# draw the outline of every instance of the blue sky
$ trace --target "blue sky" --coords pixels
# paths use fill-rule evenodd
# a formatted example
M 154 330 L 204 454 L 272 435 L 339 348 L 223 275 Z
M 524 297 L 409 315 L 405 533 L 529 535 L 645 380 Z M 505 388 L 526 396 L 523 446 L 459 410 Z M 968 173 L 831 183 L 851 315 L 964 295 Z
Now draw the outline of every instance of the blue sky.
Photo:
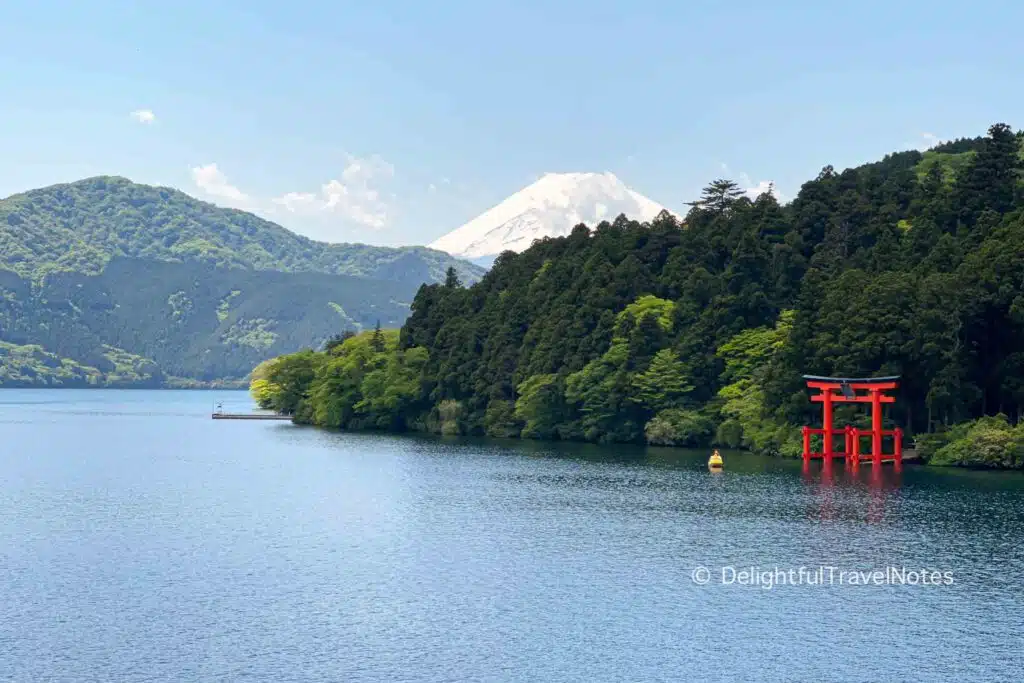
M 92 175 L 116 173 L 140 182 L 174 186 L 219 204 L 250 208 L 297 231 L 323 239 L 388 244 L 424 244 L 457 227 L 548 171 L 611 171 L 639 192 L 681 213 L 709 180 L 727 174 L 750 186 L 773 179 L 785 199 L 829 162 L 840 169 L 938 139 L 981 134 L 994 121 L 1024 126 L 1023 52 L 1020 47 L 1024 2 L 789 2 L 500 1 L 234 2 L 179 0 L 161 3 L 10 0 L 0 25 L 0 195 Z

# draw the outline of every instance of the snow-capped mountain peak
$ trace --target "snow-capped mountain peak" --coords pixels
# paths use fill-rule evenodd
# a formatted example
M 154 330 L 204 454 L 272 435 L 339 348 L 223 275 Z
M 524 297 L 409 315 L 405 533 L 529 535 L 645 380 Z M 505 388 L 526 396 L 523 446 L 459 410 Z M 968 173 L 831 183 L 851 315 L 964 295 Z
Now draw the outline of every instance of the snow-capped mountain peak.
M 591 227 L 605 220 L 614 220 L 620 213 L 635 220 L 650 221 L 666 208 L 628 188 L 613 173 L 547 173 L 538 180 L 459 228 L 438 239 L 429 246 L 463 258 L 485 260 L 507 250 L 519 252 L 529 247 L 535 239 L 568 235 L 577 224 L 584 223 Z

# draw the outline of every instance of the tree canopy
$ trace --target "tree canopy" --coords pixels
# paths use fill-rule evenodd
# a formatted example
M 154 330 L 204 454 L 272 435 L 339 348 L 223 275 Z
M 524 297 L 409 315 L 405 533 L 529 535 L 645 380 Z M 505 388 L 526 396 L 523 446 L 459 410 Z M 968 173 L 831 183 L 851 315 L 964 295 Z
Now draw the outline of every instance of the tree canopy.
M 1014 425 L 1024 412 L 1024 208 L 1021 135 L 999 123 L 985 137 L 955 141 L 928 151 L 896 152 L 875 163 L 841 171 L 827 165 L 784 206 L 769 192 L 751 200 L 730 180 L 714 180 L 680 223 L 667 213 L 644 225 L 621 217 L 556 239 L 542 239 L 521 254 L 503 253 L 483 280 L 466 288 L 447 283 L 420 287 L 394 353 L 415 353 L 420 361 L 417 387 L 389 424 L 453 433 L 669 444 L 741 446 L 769 453 L 793 454 L 799 451 L 798 425 L 818 419 L 800 378 L 802 374 L 853 376 L 902 375 L 899 398 L 886 417 L 912 434 L 950 433 L 953 425 L 1000 414 Z M 966 448 L 945 446 L 941 462 L 1018 467 L 1019 454 L 989 452 L 975 464 Z M 1018 437 L 997 424 L 983 423 L 960 436 L 1016 447 Z M 313 407 L 327 394 L 320 371 L 304 395 Z

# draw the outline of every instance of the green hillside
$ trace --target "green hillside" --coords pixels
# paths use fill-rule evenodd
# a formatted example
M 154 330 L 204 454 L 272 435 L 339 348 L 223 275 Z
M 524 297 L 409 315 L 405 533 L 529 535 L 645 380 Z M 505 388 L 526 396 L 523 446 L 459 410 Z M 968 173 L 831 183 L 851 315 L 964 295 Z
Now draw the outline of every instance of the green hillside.
M 359 244 L 329 244 L 313 241 L 247 212 L 214 206 L 174 189 L 137 184 L 120 177 L 103 176 L 34 190 L 0 200 L 0 267 L 36 280 L 49 271 L 64 270 L 94 274 L 100 272 L 110 259 L 119 256 L 191 262 L 234 268 L 352 275 L 403 282 L 416 288 L 424 282 L 441 282 L 448 267 L 455 267 L 463 281 L 476 282 L 485 270 L 447 254 L 422 247 L 377 247 Z
M 99 177 L 27 192 L 0 200 L 0 386 L 181 386 L 241 382 L 255 364 L 268 357 L 316 345 L 342 332 L 380 325 L 398 327 L 404 320 L 416 291 L 423 283 L 443 281 L 447 268 L 454 267 L 466 281 L 478 281 L 483 269 L 424 247 L 391 248 L 315 242 L 248 213 L 216 207 L 175 190 L 140 185 L 118 177 Z
M 0 369 L 0 384 L 31 384 L 28 369 L 36 366 L 39 385 L 124 384 L 131 375 L 144 384 L 157 385 L 170 378 L 208 383 L 245 377 L 251 368 L 265 358 L 317 345 L 347 329 L 358 330 L 380 325 L 396 327 L 407 317 L 412 290 L 403 283 L 316 273 L 287 273 L 221 268 L 199 264 L 117 258 L 98 275 L 65 272 L 50 274 L 41 285 L 0 270 L 0 328 L 3 341 L 19 346 L 39 345 L 39 350 L 21 356 L 17 373 L 9 367 L 6 381 Z M 42 369 L 55 360 L 43 358 L 40 353 L 52 354 L 64 364 L 96 369 L 102 377 L 54 376 Z M 152 366 L 126 373 L 127 355 Z M 17 357 L 12 352 L 0 358 L 0 366 L 13 365 Z
M 421 288 L 398 340 L 359 335 L 324 353 L 299 353 L 263 364 L 253 389 L 261 404 L 296 415 L 296 420 L 330 427 L 407 429 L 459 434 L 672 445 L 741 447 L 791 456 L 801 451 L 800 425 L 820 421 L 820 409 L 810 403 L 801 374 L 850 377 L 901 375 L 898 402 L 887 411 L 887 424 L 904 427 L 932 464 L 1024 469 L 1024 139 L 1005 125 L 995 125 L 984 139 L 956 141 L 927 152 L 900 152 L 870 164 L 838 172 L 830 165 L 802 186 L 794 201 L 782 206 L 768 193 L 751 201 L 735 183 L 714 180 L 686 216 L 685 228 L 667 214 L 646 225 L 620 218 L 590 230 L 580 225 L 564 238 L 542 240 L 521 254 L 503 253 L 481 282 L 466 288 L 452 282 Z M 837 420 L 866 426 L 866 411 L 847 405 L 836 410 Z

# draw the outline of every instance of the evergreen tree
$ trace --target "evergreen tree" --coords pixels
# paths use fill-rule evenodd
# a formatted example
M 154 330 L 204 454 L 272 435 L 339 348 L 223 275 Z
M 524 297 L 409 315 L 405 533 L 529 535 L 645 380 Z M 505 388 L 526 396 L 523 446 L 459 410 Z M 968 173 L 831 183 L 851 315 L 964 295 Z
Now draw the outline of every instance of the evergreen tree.
M 382 332 L 379 319 L 377 320 L 371 341 L 371 346 L 376 353 L 383 353 L 385 349 L 385 343 L 384 336 Z
M 703 189 L 701 196 L 698 200 L 686 203 L 690 206 L 721 214 L 729 210 L 737 200 L 744 195 L 744 191 L 733 181 L 725 179 L 716 179 Z
M 446 275 L 444 285 L 445 288 L 450 289 L 458 288 L 462 287 L 462 283 L 454 267 L 453 266 L 449 266 L 446 271 Z
M 992 126 L 980 149 L 957 183 L 956 201 L 958 205 L 960 221 L 967 227 L 973 226 L 983 211 L 990 210 L 1001 214 L 1010 211 L 1019 195 L 1022 163 L 1019 140 L 1010 127 L 1001 123 Z
M 695 388 L 689 381 L 687 370 L 671 349 L 663 349 L 655 354 L 648 368 L 633 379 L 632 385 L 636 399 L 653 413 L 666 409 L 681 406 L 685 396 Z

